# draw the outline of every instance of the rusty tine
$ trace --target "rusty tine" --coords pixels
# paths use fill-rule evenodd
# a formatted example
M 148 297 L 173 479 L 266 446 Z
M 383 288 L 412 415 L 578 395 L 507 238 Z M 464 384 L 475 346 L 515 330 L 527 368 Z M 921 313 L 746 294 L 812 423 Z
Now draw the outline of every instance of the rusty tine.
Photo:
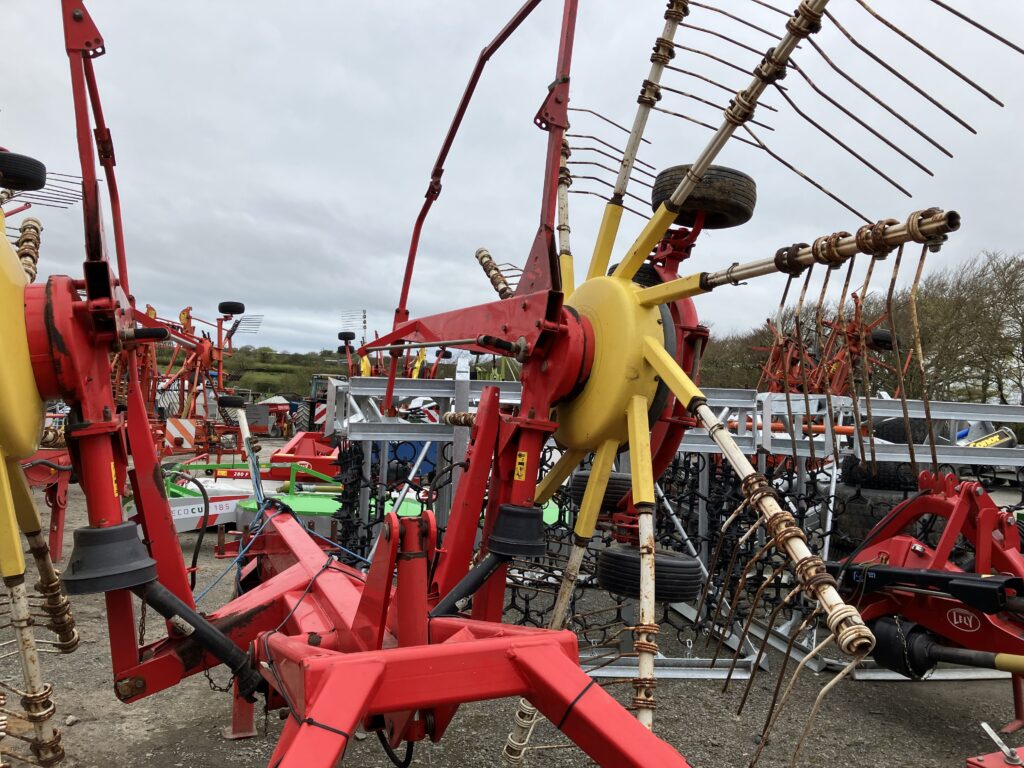
M 736 713 L 738 717 L 742 713 L 749 695 L 761 661 L 767 649 L 771 634 L 774 630 L 774 626 L 780 612 L 792 602 L 802 591 L 802 586 L 798 584 L 783 599 L 773 610 L 766 624 L 765 632 L 749 676 Z M 738 649 L 734 657 L 738 658 Z
M 996 104 L 1001 107 L 1005 106 L 1003 102 L 922 44 L 877 12 L 863 0 L 855 0 L 863 9 L 875 19 L 929 57 L 948 71 Z
M 738 640 L 731 660 L 729 669 L 723 685 L 722 692 L 727 692 L 741 652 L 754 618 L 754 612 L 752 608 L 748 613 L 740 636 Z M 767 577 L 763 579 L 756 592 L 752 601 L 752 605 L 756 605 L 761 598 L 767 586 L 786 570 L 787 566 L 784 561 L 783 564 L 776 566 Z M 752 668 L 751 676 L 755 673 Z M 757 663 L 761 662 L 759 656 Z
M 823 13 L 847 39 L 855 47 L 870 58 L 953 120 L 973 134 L 977 134 L 976 129 L 932 96 L 925 90 L 916 84 L 887 62 L 857 40 L 835 17 L 827 8 Z

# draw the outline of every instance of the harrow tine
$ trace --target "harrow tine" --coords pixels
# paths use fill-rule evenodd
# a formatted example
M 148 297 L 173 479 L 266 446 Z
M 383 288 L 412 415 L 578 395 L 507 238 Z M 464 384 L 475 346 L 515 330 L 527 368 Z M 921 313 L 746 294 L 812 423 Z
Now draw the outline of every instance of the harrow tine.
M 710 622 L 709 629 L 713 631 L 718 624 L 718 620 L 725 602 L 737 560 L 745 538 L 741 538 L 732 548 L 732 552 L 723 576 L 723 583 L 718 593 L 718 598 L 713 615 Z M 713 635 L 709 631 L 704 647 L 709 649 Z M 758 527 L 763 520 L 759 519 L 744 535 L 745 536 Z M 738 594 L 738 590 L 733 590 L 734 601 Z M 722 630 L 728 633 L 728 626 L 724 626 Z
M 574 152 L 581 152 L 585 151 L 597 153 L 616 162 L 621 162 L 621 156 L 617 156 L 596 147 L 578 146 L 572 148 Z M 638 168 L 634 167 L 634 172 L 642 173 L 651 178 L 657 178 L 655 174 L 643 168 Z M 630 177 L 635 181 L 637 177 Z
M 698 102 L 711 107 L 724 111 L 727 107 L 694 94 L 664 85 L 662 85 L 661 89 Z M 771 126 L 752 118 L 750 122 L 755 125 L 771 131 L 776 130 Z

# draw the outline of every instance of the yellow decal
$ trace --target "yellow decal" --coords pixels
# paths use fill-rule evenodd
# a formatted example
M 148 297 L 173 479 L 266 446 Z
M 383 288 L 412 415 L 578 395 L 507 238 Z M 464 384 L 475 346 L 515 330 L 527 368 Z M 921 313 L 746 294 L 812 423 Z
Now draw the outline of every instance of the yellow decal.
M 118 496 L 118 490 L 116 468 L 114 462 L 111 462 L 110 465 L 112 481 L 113 494 L 116 499 Z
M 514 481 L 522 481 L 526 480 L 526 474 L 528 455 L 526 451 L 519 451 L 517 454 L 514 475 Z
M 1000 432 L 995 432 L 971 442 L 967 445 L 970 447 L 979 448 L 985 448 L 1002 441 L 1005 436 Z

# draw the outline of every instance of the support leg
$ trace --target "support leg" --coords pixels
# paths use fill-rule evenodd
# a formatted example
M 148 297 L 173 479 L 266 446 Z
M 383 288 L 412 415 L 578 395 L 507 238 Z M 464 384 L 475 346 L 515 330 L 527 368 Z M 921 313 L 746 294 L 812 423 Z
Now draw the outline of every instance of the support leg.
M 1006 735 L 1014 733 L 1024 727 L 1024 684 L 1024 680 L 1020 675 L 1012 674 L 1011 681 L 1014 709 L 1014 718 L 1000 730 L 1000 733 Z

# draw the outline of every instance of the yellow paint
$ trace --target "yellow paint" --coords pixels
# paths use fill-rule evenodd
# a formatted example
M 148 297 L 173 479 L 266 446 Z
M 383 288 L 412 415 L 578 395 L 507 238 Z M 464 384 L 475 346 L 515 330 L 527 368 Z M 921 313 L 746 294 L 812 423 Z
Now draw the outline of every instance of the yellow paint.
M 597 450 L 574 529 L 575 535 L 587 540 L 593 536 L 605 493 L 611 469 L 619 447 L 618 441 L 610 440 L 602 444 Z
M 21 531 L 27 534 L 40 532 L 42 527 L 41 519 L 32 497 L 31 491 L 24 473 L 21 469 L 19 461 L 8 459 L 7 464 L 7 469 L 15 512 Z
M 661 305 L 684 298 L 694 296 L 709 292 L 701 286 L 701 273 L 679 278 L 674 280 L 641 290 L 638 296 L 641 305 L 646 306 Z
M 420 377 L 419 376 L 423 365 L 425 361 L 426 353 L 426 347 L 421 347 L 413 366 L 411 373 L 411 378 L 415 379 Z
M 628 438 L 625 414 L 630 398 L 639 394 L 650 400 L 658 387 L 655 372 L 645 361 L 642 347 L 637 341 L 648 335 L 655 339 L 664 339 L 660 308 L 642 308 L 635 298 L 640 287 L 629 281 L 606 277 L 597 277 L 588 280 L 578 287 L 567 304 L 590 322 L 595 338 L 594 359 L 589 379 L 577 397 L 556 407 L 556 420 L 559 426 L 553 437 L 559 444 L 570 449 L 591 451 L 611 439 L 623 444 Z
M 604 276 L 607 271 L 612 250 L 623 211 L 623 207 L 609 202 L 605 208 L 596 241 L 594 251 L 588 271 L 587 279 Z
M 648 222 L 630 249 L 627 255 L 614 271 L 613 276 L 625 279 L 631 279 L 649 255 L 654 247 L 663 237 L 675 220 L 677 214 L 669 211 L 664 202 Z
M 372 372 L 371 365 L 367 356 L 360 356 L 360 374 L 363 376 L 370 376 Z
M 570 296 L 574 289 L 574 269 L 573 258 L 571 254 L 561 253 L 559 256 L 559 266 L 562 290 L 565 297 Z
M 976 448 L 984 448 L 998 443 L 1005 439 L 1005 435 L 1000 432 L 995 432 L 971 442 L 967 444 L 969 447 Z
M 110 462 L 110 467 L 112 482 L 112 491 L 114 498 L 118 498 L 118 489 L 116 468 L 114 462 Z
M 522 481 L 526 480 L 526 476 L 528 457 L 528 453 L 525 451 L 518 451 L 516 458 L 516 462 L 514 472 L 514 481 Z
M 535 502 L 542 505 L 549 501 L 556 491 L 586 455 L 586 451 L 574 450 L 566 450 L 551 469 L 546 473 L 537 487 L 535 494 Z
M 1016 674 L 1024 674 L 1024 656 L 1012 654 L 1000 653 L 995 653 L 995 669 L 1010 672 Z
M 648 413 L 649 405 L 647 399 L 640 395 L 636 395 L 630 401 L 627 411 L 627 418 L 629 429 L 629 447 L 633 500 L 634 504 L 654 504 L 655 499 Z
M 686 407 L 690 408 L 694 399 L 704 399 L 702 392 L 665 349 L 663 343 L 652 337 L 645 337 L 642 344 L 644 356 L 669 388 Z
M 27 280 L 16 254 L 6 238 L 0 238 L 0 454 L 4 458 L 25 459 L 37 450 L 44 406 L 36 388 L 29 355 L 24 309 L 24 292 Z M 0 212 L 0 225 L 4 225 L 5 217 Z
M 26 458 L 36 451 L 42 422 L 43 405 L 36 387 L 30 361 L 24 311 L 24 293 L 27 279 L 20 262 L 6 238 L 0 238 L 0 469 L 0 573 L 5 577 L 21 575 L 25 568 L 15 500 L 21 493 L 11 482 L 25 482 L 23 477 L 17 480 L 13 476 L 16 471 L 20 475 L 16 460 Z M 0 210 L 0 228 L 5 224 L 5 217 Z
M 23 574 L 25 570 L 25 563 L 22 544 L 11 489 L 9 467 L 7 461 L 0 461 L 0 573 L 4 578 L 16 576 Z

